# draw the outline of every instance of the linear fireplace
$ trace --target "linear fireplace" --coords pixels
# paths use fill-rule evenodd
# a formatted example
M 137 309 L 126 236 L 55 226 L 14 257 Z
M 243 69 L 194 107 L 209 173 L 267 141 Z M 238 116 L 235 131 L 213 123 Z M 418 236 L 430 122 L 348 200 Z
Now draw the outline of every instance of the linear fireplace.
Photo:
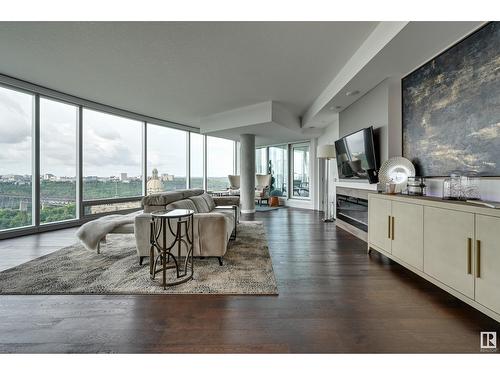
M 336 217 L 341 227 L 362 239 L 366 239 L 368 230 L 368 194 L 374 191 L 372 188 L 371 190 L 362 188 L 337 186 L 336 189 Z
M 337 205 L 336 214 L 338 219 L 342 220 L 366 232 L 368 231 L 368 200 L 362 198 L 341 194 L 336 194 Z

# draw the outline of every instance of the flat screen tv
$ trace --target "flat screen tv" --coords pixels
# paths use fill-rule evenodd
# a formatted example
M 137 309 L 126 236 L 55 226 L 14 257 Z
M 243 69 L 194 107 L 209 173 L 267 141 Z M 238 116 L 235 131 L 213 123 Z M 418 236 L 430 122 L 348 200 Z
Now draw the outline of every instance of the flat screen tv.
M 378 168 L 375 150 L 373 132 L 373 127 L 368 127 L 339 139 L 335 143 L 337 159 L 338 174 L 340 179 L 346 179 L 367 180 L 371 183 L 378 183 Z

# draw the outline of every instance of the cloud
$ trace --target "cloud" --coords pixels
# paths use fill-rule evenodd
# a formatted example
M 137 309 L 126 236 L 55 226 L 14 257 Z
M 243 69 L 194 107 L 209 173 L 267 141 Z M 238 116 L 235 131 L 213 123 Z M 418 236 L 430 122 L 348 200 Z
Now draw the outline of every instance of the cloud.
M 104 176 L 117 175 L 122 172 L 126 172 L 130 175 L 141 175 L 142 148 L 142 130 L 140 126 L 135 127 L 123 126 L 119 124 L 108 124 L 103 138 L 103 132 L 99 127 L 97 123 L 90 123 L 84 124 L 84 140 L 83 151 L 84 175 L 95 175 Z M 106 137 L 114 133 L 118 133 L 118 137 Z
M 104 140 L 119 140 L 121 137 L 119 132 L 114 129 L 104 128 L 105 127 L 101 127 L 97 128 L 94 128 L 93 130 L 95 134 L 96 135 Z
M 23 103 L 23 101 L 17 101 L 4 94 L 2 90 L 0 90 L 0 144 L 15 144 L 23 142 L 30 136 L 32 124 L 32 111 L 31 106 L 25 106 L 29 103 Z

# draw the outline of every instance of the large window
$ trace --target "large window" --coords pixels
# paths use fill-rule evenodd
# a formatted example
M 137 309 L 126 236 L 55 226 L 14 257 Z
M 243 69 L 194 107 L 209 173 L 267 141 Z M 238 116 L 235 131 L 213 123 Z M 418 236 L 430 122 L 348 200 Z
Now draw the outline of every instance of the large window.
M 204 168 L 204 136 L 196 133 L 190 133 L 190 188 L 203 188 Z
M 0 86 L 0 239 L 37 232 L 40 226 L 60 228 L 83 222 L 91 217 L 112 213 L 139 210 L 143 194 L 193 187 L 214 191 L 227 189 L 229 185 L 228 174 L 239 174 L 241 146 L 239 142 L 198 134 L 195 130 L 100 104 L 94 105 L 85 100 L 8 77 L 6 87 Z M 267 172 L 267 150 L 263 150 L 262 174 Z M 7 81 L 0 74 L 0 84 Z
M 179 189 L 184 189 L 188 186 L 186 178 L 187 174 L 187 132 L 166 127 L 148 124 L 147 135 L 147 161 L 148 179 L 146 189 L 148 194 Z
M 78 107 L 60 102 L 42 98 L 40 102 L 40 224 L 73 219 L 77 217 L 76 209 L 77 155 L 77 141 Z
M 207 139 L 207 190 L 211 191 L 224 190 L 229 187 L 228 175 L 233 174 L 234 172 L 234 141 L 208 136 Z
M 298 197 L 307 198 L 310 196 L 309 187 L 309 144 L 298 144 L 292 145 L 293 177 L 293 197 Z
M 113 198 L 142 196 L 142 122 L 91 110 L 84 109 L 83 115 L 83 200 L 107 199 Z
M 33 116 L 33 110 L 34 96 L 6 88 L 0 87 L 0 230 L 29 226 L 33 224 L 32 203 L 33 191 L 32 187 L 33 177 L 32 152 Z
M 256 163 L 256 174 L 267 174 L 268 169 L 267 162 L 267 150 L 266 146 L 261 148 L 256 148 L 256 153 L 255 157 Z
M 274 186 L 273 186 L 275 190 L 280 190 L 283 196 L 287 196 L 288 178 L 288 159 L 287 155 L 288 145 L 281 145 L 279 146 L 275 146 L 269 147 L 269 159 L 274 180 Z

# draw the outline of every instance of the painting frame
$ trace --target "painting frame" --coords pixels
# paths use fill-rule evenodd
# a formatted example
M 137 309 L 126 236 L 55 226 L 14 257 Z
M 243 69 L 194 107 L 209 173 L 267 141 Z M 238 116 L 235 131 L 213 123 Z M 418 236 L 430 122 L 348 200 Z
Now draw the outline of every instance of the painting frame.
M 476 36 L 480 35 L 482 31 L 487 33 L 490 27 L 493 31 L 492 36 L 494 41 L 497 42 L 496 38 L 500 26 L 500 22 L 496 21 L 491 22 L 487 22 L 476 29 L 455 43 L 431 58 L 403 77 L 400 82 L 401 94 L 401 125 L 402 129 L 401 133 L 402 155 L 408 158 L 415 164 L 417 171 L 417 175 L 428 178 L 437 177 L 447 177 L 454 171 L 460 171 L 464 173 L 474 172 L 475 168 L 465 168 L 458 166 L 455 168 L 450 168 L 446 169 L 441 166 L 441 170 L 437 165 L 430 168 L 426 165 L 421 165 L 428 161 L 424 158 L 419 158 L 418 151 L 408 152 L 411 147 L 417 148 L 411 143 L 415 140 L 408 139 L 408 133 L 411 132 L 408 128 L 415 125 L 408 121 L 407 112 L 408 106 L 405 100 L 408 100 L 405 89 L 408 90 L 408 81 L 416 76 L 420 75 L 425 76 L 422 72 L 436 70 L 434 65 L 437 60 L 443 59 L 448 55 L 450 60 L 460 61 L 460 59 L 465 60 L 467 56 L 452 56 L 463 47 L 462 50 L 467 48 L 462 46 L 472 40 Z M 476 171 L 482 177 L 500 177 L 500 154 L 498 154 L 491 160 L 495 165 L 495 169 L 493 173 L 482 170 Z M 490 124 L 489 126 L 499 126 L 493 129 L 498 133 L 500 126 L 500 118 L 494 109 L 493 114 L 496 119 L 497 123 Z M 497 102 L 500 102 L 500 95 L 494 96 Z M 470 134 L 461 138 L 464 143 Z M 437 127 L 445 128 L 447 132 L 449 129 L 442 125 L 438 125 Z M 477 105 L 483 104 L 478 100 Z M 493 143 L 498 142 L 494 138 Z M 448 155 L 442 152 L 441 155 Z M 487 164 L 488 165 L 487 161 L 481 161 Z M 491 76 L 495 76 L 493 71 Z M 435 103 L 431 102 L 431 107 Z M 470 156 L 474 160 L 474 155 Z M 438 160 L 436 157 L 432 160 Z M 477 85 L 481 86 L 482 82 Z M 432 68 L 428 67 L 432 64 Z M 481 49 L 481 54 L 484 52 Z M 466 99 L 461 98 L 462 101 Z M 480 130 L 484 129 L 479 127 Z M 492 50 L 495 51 L 494 47 Z

